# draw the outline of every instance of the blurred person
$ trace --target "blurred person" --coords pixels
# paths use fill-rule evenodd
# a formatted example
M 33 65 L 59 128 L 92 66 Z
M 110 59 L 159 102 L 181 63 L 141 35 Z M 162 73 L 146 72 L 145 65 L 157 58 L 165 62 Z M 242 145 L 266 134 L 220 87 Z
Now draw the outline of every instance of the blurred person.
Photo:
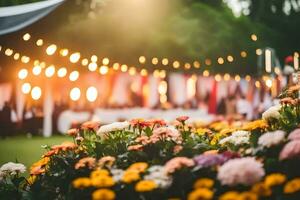
M 225 97 L 222 97 L 222 98 L 218 104 L 217 109 L 217 113 L 218 115 L 222 115 L 225 116 L 226 114 L 226 101 Z
M 237 113 L 236 110 L 236 100 L 234 96 L 235 95 L 229 95 L 226 99 L 225 104 L 226 110 L 226 114 L 228 117 L 232 117 Z
M 0 133 L 1 131 L 1 137 L 5 137 L 10 135 L 12 134 L 12 130 L 13 128 L 11 119 L 12 115 L 12 110 L 11 106 L 7 100 L 6 102 L 5 102 L 0 115 L 0 120 L 1 128 Z
M 237 96 L 236 109 L 238 114 L 242 116 L 242 119 L 247 120 L 251 120 L 252 116 L 252 107 L 250 103 L 245 97 L 243 94 L 241 94 Z

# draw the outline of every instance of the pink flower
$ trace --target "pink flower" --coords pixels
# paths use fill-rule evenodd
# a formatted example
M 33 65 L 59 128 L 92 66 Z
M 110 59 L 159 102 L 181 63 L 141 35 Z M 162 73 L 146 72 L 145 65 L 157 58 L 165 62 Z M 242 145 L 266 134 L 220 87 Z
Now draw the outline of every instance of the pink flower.
M 141 151 L 143 149 L 143 145 L 139 144 L 135 145 L 128 146 L 127 150 L 128 148 L 128 151 Z
M 283 147 L 283 148 L 280 153 L 279 158 L 280 160 L 284 160 L 292 158 L 299 157 L 300 155 L 300 140 L 294 140 L 289 142 Z
M 146 144 L 150 143 L 149 137 L 147 136 L 139 136 L 141 137 L 137 137 L 135 140 L 135 142 L 140 143 L 143 145 L 148 145 Z
M 115 157 L 109 156 L 104 156 L 106 157 L 101 157 L 103 158 L 99 159 L 98 164 L 100 168 L 104 167 L 105 166 L 109 168 L 111 168 L 115 162 L 116 158 L 115 160 Z
M 166 126 L 167 123 L 162 119 L 153 119 L 151 120 L 150 120 L 152 124 L 160 126 Z
M 90 121 L 88 121 L 86 122 L 81 125 L 81 129 L 85 130 L 89 130 L 96 131 L 98 130 L 100 126 L 100 122 Z
M 183 148 L 181 145 L 175 145 L 173 149 L 173 152 L 176 154 L 180 152 Z
M 181 117 L 177 117 L 176 120 L 180 122 L 184 122 L 190 118 L 187 116 L 179 116 Z
M 288 140 L 300 140 L 300 129 L 296 129 L 290 133 L 288 137 Z
M 173 127 L 160 127 L 155 129 L 154 128 L 153 135 L 150 136 L 150 141 L 153 143 L 155 143 L 160 140 L 173 140 L 175 142 L 180 143 L 182 142 L 182 138 L 178 130 Z
M 195 165 L 194 161 L 193 160 L 186 157 L 176 157 L 168 161 L 165 165 L 165 169 L 168 174 L 173 173 L 177 170 L 179 170 L 183 168 L 184 167 L 191 167 Z
M 71 136 L 76 136 L 79 131 L 78 129 L 74 128 L 70 129 L 67 131 L 67 133 L 70 137 Z

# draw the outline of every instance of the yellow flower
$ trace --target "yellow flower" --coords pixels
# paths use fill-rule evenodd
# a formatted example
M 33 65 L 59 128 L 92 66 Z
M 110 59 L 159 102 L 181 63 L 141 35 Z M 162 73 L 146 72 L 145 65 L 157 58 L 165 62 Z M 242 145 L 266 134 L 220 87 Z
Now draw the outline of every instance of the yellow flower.
M 194 184 L 194 189 L 203 188 L 208 188 L 208 189 L 212 187 L 214 185 L 214 181 L 212 179 L 206 178 L 201 178 L 197 180 Z
M 197 189 L 188 194 L 187 200 L 209 200 L 213 198 L 213 192 L 210 190 L 206 188 L 200 188 L 198 189 Z
M 112 190 L 106 189 L 99 189 L 95 191 L 92 194 L 92 199 L 95 200 L 114 200 L 116 196 L 114 192 Z
M 85 177 L 83 177 L 75 179 L 72 183 L 74 188 L 82 189 L 83 188 L 90 187 L 91 185 L 91 181 L 90 179 Z
M 112 177 L 105 175 L 101 176 L 95 177 L 91 179 L 91 184 L 95 187 L 110 187 L 114 185 L 115 183 L 115 182 Z
M 264 181 L 266 186 L 271 187 L 276 185 L 280 185 L 284 183 L 286 180 L 286 176 L 284 174 L 278 173 L 274 173 L 269 175 L 265 178 L 265 180 Z
M 27 183 L 28 181 L 29 185 L 31 185 L 35 182 L 36 178 L 36 176 L 34 175 L 29 176 L 27 179 Z
M 300 178 L 295 178 L 291 180 L 286 183 L 284 187 L 284 193 L 289 194 L 297 192 L 300 190 Z
M 140 175 L 139 175 L 138 171 L 134 170 L 126 170 L 123 175 L 122 180 L 125 183 L 130 183 L 136 181 L 140 179 Z
M 257 129 L 264 129 L 268 128 L 268 125 L 266 121 L 262 119 L 263 120 L 258 120 L 251 122 L 248 123 L 244 125 L 242 129 L 244 130 L 251 131 Z
M 206 128 L 198 128 L 196 131 L 197 134 L 200 135 L 204 135 L 208 133 L 211 133 L 211 130 Z
M 139 173 L 143 172 L 147 169 L 148 165 L 147 163 L 143 162 L 139 162 L 135 163 L 129 166 L 128 170 L 135 170 L 139 172 Z
M 155 182 L 150 180 L 141 180 L 143 181 L 139 181 L 135 186 L 135 190 L 138 192 L 148 192 L 154 190 L 156 187 L 157 189 L 157 186 Z
M 272 194 L 272 190 L 267 185 L 263 183 L 255 183 L 257 184 L 253 185 L 251 191 L 255 193 L 259 196 L 267 197 L 271 195 Z
M 236 128 L 224 128 L 226 129 L 222 129 L 220 132 L 220 134 L 224 135 L 228 135 L 237 130 Z
M 230 191 L 228 192 L 227 192 L 223 194 L 219 197 L 219 200 L 237 200 L 239 196 L 239 193 L 234 191 Z
M 210 145 L 216 145 L 222 136 L 223 137 L 227 136 L 220 133 L 218 133 L 214 135 L 210 143 L 212 144 Z
M 238 200 L 258 200 L 258 198 L 257 194 L 256 194 L 252 192 L 243 192 L 241 193 L 240 193 L 237 199 Z
M 108 170 L 102 169 L 99 169 L 95 170 L 91 172 L 90 176 L 92 179 L 100 176 L 109 176 L 109 174 Z

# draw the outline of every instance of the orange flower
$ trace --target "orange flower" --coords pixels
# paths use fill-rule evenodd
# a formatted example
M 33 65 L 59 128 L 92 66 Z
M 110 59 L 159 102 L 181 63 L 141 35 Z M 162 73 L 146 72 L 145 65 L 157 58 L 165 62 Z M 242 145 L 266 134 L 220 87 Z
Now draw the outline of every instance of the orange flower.
M 164 126 L 167 124 L 166 121 L 165 121 L 162 119 L 153 119 L 149 121 L 151 122 L 151 123 L 155 125 Z
M 173 149 L 173 153 L 177 154 L 178 153 L 184 148 L 180 145 L 175 145 Z
M 137 144 L 138 145 L 134 145 L 128 146 L 127 150 L 128 148 L 128 151 L 141 151 L 143 149 L 143 145 Z
M 49 157 L 45 157 L 40 160 L 36 162 L 31 166 L 30 170 L 30 174 L 33 175 L 37 175 L 41 174 L 45 172 L 45 167 L 48 163 L 50 160 L 50 158 Z
M 68 135 L 71 136 L 76 136 L 78 134 L 79 130 L 75 128 L 71 129 L 70 128 L 67 132 Z
M 81 125 L 81 129 L 84 130 L 96 131 L 98 130 L 100 126 L 100 122 L 90 121 L 88 121 L 86 122 Z
M 96 163 L 96 159 L 91 157 L 85 157 L 87 158 L 83 158 L 78 161 L 75 165 L 75 169 L 77 169 L 85 167 L 91 168 L 90 169 L 94 167 Z
M 179 116 L 181 117 L 177 117 L 176 120 L 180 122 L 184 122 L 190 118 L 187 116 Z
M 104 167 L 105 166 L 111 168 L 114 163 L 116 159 L 114 157 L 110 156 L 104 156 L 106 157 L 101 157 L 103 158 L 99 159 L 98 164 L 100 168 Z

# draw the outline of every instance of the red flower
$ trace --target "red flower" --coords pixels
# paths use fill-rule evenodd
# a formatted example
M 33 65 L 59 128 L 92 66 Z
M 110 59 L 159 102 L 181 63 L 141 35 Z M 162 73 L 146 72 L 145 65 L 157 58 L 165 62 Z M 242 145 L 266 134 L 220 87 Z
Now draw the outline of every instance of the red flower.
M 176 120 L 180 122 L 184 122 L 190 118 L 187 116 L 179 116 L 181 117 L 177 117 Z

